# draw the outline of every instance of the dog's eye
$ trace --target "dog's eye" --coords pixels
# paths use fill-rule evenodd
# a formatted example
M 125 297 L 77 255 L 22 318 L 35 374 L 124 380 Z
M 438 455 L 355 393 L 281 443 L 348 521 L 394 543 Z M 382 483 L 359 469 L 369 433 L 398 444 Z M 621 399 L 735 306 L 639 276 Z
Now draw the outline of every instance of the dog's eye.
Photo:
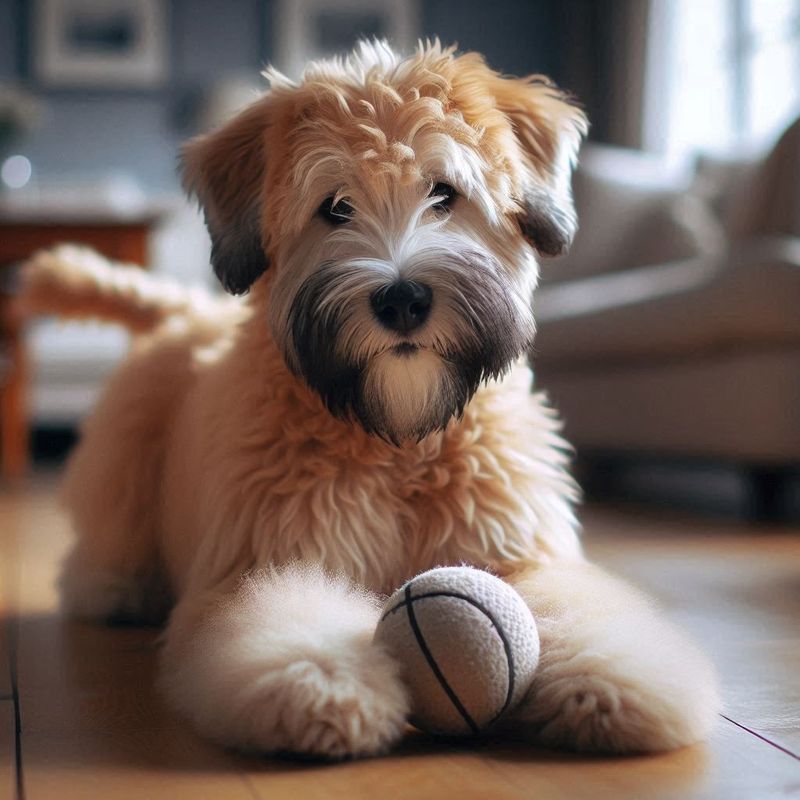
M 437 203 L 433 206 L 435 210 L 449 210 L 457 196 L 457 192 L 451 185 L 441 182 L 434 184 L 429 196 L 438 198 Z
M 319 215 L 334 225 L 340 225 L 348 222 L 354 216 L 354 209 L 347 201 L 340 199 L 334 203 L 335 196 L 330 196 L 323 201 L 318 210 Z

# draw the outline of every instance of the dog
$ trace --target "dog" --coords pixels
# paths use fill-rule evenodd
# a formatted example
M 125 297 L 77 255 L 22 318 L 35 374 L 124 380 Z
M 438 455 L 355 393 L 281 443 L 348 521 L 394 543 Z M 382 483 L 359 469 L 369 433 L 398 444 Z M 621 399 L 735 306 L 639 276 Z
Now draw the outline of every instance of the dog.
M 403 736 L 409 708 L 398 665 L 372 638 L 382 596 L 425 568 L 466 563 L 493 571 L 518 590 L 538 621 L 542 656 L 534 685 L 504 726 L 540 746 L 618 753 L 669 750 L 706 737 L 719 705 L 713 669 L 703 654 L 640 593 L 592 565 L 582 555 L 574 509 L 577 494 L 557 416 L 533 385 L 525 358 L 534 336 L 532 301 L 540 258 L 565 252 L 576 229 L 569 176 L 588 123 L 579 107 L 545 77 L 504 78 L 474 53 L 458 54 L 434 41 L 402 59 L 383 42 L 363 42 L 346 58 L 313 62 L 297 84 L 269 70 L 270 89 L 222 128 L 189 142 L 181 155 L 185 186 L 203 208 L 212 243 L 212 265 L 223 287 L 242 298 L 199 294 L 69 246 L 37 255 L 24 271 L 23 302 L 29 310 L 118 321 L 136 333 L 130 357 L 109 383 L 68 465 L 62 496 L 78 537 L 62 574 L 65 609 L 92 620 L 165 621 L 159 678 L 168 701 L 206 736 L 241 750 L 341 758 L 384 753 Z

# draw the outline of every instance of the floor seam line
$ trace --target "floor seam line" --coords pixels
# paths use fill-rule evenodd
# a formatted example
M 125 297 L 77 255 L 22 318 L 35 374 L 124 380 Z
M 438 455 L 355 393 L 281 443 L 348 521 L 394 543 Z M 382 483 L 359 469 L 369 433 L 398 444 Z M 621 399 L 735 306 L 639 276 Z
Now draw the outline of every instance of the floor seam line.
M 17 615 L 11 615 L 5 619 L 8 645 L 8 668 L 11 692 L 11 701 L 13 705 L 14 723 L 15 769 L 15 787 L 17 800 L 25 800 L 25 793 L 22 750 L 22 724 L 21 705 L 19 693 L 18 670 L 18 643 L 19 621 Z
M 262 796 L 249 775 L 243 772 L 240 772 L 240 776 L 243 780 L 249 792 L 254 799 L 255 800 L 261 800 Z
M 724 714 L 720 714 L 721 717 L 729 722 L 781 752 L 797 761 L 800 761 L 800 755 L 799 755 L 786 747 L 772 740 L 766 736 L 731 718 Z

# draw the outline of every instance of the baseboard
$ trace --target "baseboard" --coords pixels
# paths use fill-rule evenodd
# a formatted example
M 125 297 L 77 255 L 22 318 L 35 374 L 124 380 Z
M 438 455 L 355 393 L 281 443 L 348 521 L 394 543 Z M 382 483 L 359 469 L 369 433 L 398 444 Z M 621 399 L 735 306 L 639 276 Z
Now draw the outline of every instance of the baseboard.
M 731 519 L 749 519 L 764 522 L 800 522 L 800 464 L 779 467 L 748 464 L 738 464 L 627 453 L 580 452 L 576 462 L 576 473 L 588 500 L 629 501 L 660 507 L 676 508 Z

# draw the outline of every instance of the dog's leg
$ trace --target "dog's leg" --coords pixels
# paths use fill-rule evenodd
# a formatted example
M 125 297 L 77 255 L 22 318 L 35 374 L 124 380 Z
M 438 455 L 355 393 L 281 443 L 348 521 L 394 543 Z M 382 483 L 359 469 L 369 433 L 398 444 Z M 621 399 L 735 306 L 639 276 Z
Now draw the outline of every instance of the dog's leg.
M 60 581 L 62 605 L 69 614 L 86 619 L 107 622 L 162 623 L 171 604 L 167 584 L 159 567 L 155 537 L 160 473 L 157 442 L 139 437 L 117 437 L 116 441 L 103 441 L 102 436 L 112 430 L 106 417 L 107 409 L 101 407 L 87 426 L 82 440 L 72 455 L 62 489 L 62 501 L 68 512 L 77 537 L 74 548 L 63 565 Z
M 720 707 L 713 668 L 703 654 L 661 615 L 650 601 L 634 589 L 585 561 L 553 565 L 523 574 L 512 581 L 535 615 L 541 639 L 541 659 L 534 683 L 510 724 L 527 730 L 542 745 L 587 751 L 624 752 L 662 751 L 693 743 L 707 736 Z
M 191 380 L 192 359 L 190 341 L 171 340 L 161 347 L 154 342 L 135 351 L 109 382 L 91 417 L 84 424 L 81 440 L 71 456 L 60 495 L 78 538 L 74 549 L 66 563 L 61 577 L 62 601 L 66 611 L 77 616 L 101 621 L 162 622 L 171 602 L 159 566 L 158 541 L 161 516 L 164 454 L 175 409 Z
M 263 752 L 297 752 L 327 758 L 369 755 L 385 751 L 403 735 L 408 701 L 394 661 L 371 640 L 380 611 L 377 599 L 340 578 L 332 578 L 317 567 L 297 563 L 279 570 L 269 570 L 248 576 L 234 591 L 189 593 L 176 608 L 167 627 L 160 682 L 173 705 L 192 720 L 201 733 L 228 746 Z

